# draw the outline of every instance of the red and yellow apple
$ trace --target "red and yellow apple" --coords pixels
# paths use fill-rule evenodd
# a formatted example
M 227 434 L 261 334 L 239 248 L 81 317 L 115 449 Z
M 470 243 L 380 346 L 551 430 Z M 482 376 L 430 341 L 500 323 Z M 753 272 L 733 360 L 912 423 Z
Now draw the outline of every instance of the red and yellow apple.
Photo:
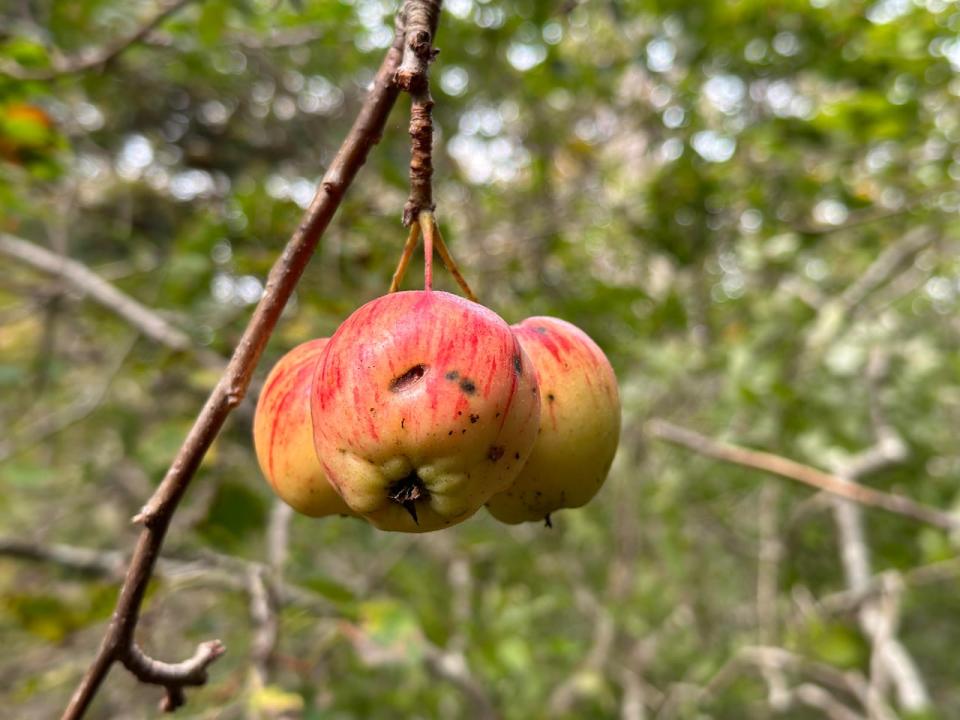
M 307 515 L 319 517 L 335 514 L 353 514 L 327 480 L 315 451 L 310 406 L 311 387 L 317 362 L 328 341 L 326 337 L 301 344 L 282 357 L 268 375 L 259 399 L 254 418 L 254 444 L 260 467 L 277 495 L 296 510 Z
M 540 396 L 532 365 L 506 322 L 489 309 L 449 293 L 429 290 L 393 293 L 371 301 L 352 314 L 333 335 L 318 364 L 312 398 L 315 445 L 326 475 L 348 505 L 380 529 L 413 532 L 436 530 L 458 523 L 475 513 L 491 496 L 510 487 L 531 452 L 539 428 Z
M 512 524 L 528 521 L 550 521 L 550 514 L 558 509 L 581 507 L 599 491 L 607 475 L 618 445 L 620 426 L 620 406 L 617 382 L 612 368 L 604 353 L 588 335 L 571 323 L 551 317 L 531 317 L 511 327 L 532 362 L 541 392 L 542 404 L 539 435 L 529 459 L 515 482 L 509 489 L 494 496 L 487 502 L 488 511 L 500 521 Z

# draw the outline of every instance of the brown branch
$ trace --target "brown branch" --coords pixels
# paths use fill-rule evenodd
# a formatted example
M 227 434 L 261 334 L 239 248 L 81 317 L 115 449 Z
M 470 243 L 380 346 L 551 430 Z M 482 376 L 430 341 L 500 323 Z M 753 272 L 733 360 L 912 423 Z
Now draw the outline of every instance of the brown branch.
M 283 309 L 348 187 L 363 164 L 369 151 L 380 140 L 387 117 L 395 102 L 398 92 L 393 79 L 401 60 L 403 35 L 399 33 L 379 69 L 373 87 L 351 129 L 325 175 L 314 199 L 280 257 L 270 271 L 264 293 L 226 369 L 197 418 L 158 489 L 135 519 L 143 525 L 114 613 L 95 659 L 80 683 L 63 715 L 63 720 L 74 720 L 83 716 L 113 663 L 123 658 L 133 644 L 133 635 L 146 589 L 172 516 L 207 450 L 216 437 L 230 412 L 242 401 L 257 363 Z
M 104 67 L 133 45 L 143 40 L 158 26 L 170 16 L 194 0 L 161 0 L 154 14 L 131 32 L 102 47 L 87 49 L 73 55 L 64 56 L 54 51 L 51 69 L 34 70 L 15 63 L 5 63 L 0 66 L 0 75 L 4 75 L 20 80 L 48 81 L 64 76 Z
M 705 456 L 726 462 L 752 468 L 797 481 L 812 487 L 866 506 L 874 507 L 949 531 L 960 529 L 960 520 L 952 514 L 920 503 L 902 495 L 883 492 L 772 453 L 758 451 L 714 440 L 691 430 L 677 426 L 661 419 L 654 419 L 647 423 L 647 431 L 652 437 L 685 447 Z
M 432 152 L 433 134 L 432 113 L 433 101 L 429 88 L 429 65 L 439 52 L 431 46 L 437 27 L 442 0 L 423 0 L 416 3 L 408 2 L 402 12 L 406 28 L 403 43 L 403 58 L 395 76 L 396 85 L 411 95 L 411 104 L 409 132 L 411 139 L 410 182 L 410 194 L 403 211 L 403 224 L 409 227 L 425 211 L 432 211 L 434 207 L 432 192 Z

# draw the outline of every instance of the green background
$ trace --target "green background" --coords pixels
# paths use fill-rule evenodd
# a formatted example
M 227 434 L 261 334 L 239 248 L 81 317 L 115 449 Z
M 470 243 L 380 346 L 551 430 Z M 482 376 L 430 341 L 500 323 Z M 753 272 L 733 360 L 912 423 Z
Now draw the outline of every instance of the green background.
M 819 718 L 818 692 L 863 717 L 960 718 L 960 567 L 948 533 L 872 509 L 862 519 L 870 572 L 903 575 L 896 632 L 930 700 L 906 708 L 871 660 L 876 648 L 854 612 L 818 601 L 848 588 L 832 501 L 801 486 L 663 444 L 645 426 L 654 417 L 831 471 L 874 444 L 872 400 L 909 450 L 907 457 L 862 481 L 946 510 L 957 507 L 960 472 L 960 269 L 956 215 L 960 205 L 960 7 L 945 0 L 752 0 L 644 1 L 450 0 L 443 11 L 434 74 L 437 213 L 451 248 L 480 298 L 512 323 L 534 314 L 554 314 L 580 325 L 605 349 L 618 374 L 624 406 L 622 444 L 605 488 L 587 508 L 555 514 L 553 526 L 502 527 L 483 512 L 453 530 L 417 537 L 381 533 L 355 520 L 292 518 L 284 577 L 296 594 L 279 612 L 278 645 L 264 673 L 252 667 L 257 629 L 247 592 L 250 563 L 267 563 L 273 501 L 252 454 L 249 400 L 231 419 L 211 450 L 174 521 L 164 552 L 175 560 L 152 584 L 137 636 L 155 657 L 181 660 L 202 640 L 220 636 L 230 648 L 180 714 L 187 718 L 482 718 L 485 701 L 505 718 Z M 77 259 L 187 332 L 198 350 L 229 356 L 276 259 L 352 120 L 392 34 L 393 1 L 209 0 L 190 2 L 106 66 L 41 80 L 17 79 L 123 37 L 155 11 L 151 2 L 9 0 L 0 7 L 0 230 Z M 173 352 L 58 280 L 4 257 L 0 267 L 0 542 L 90 550 L 100 562 L 130 551 L 137 531 L 129 523 L 166 469 L 218 374 L 201 352 Z M 94 652 L 115 600 L 116 575 L 79 566 L 0 556 L 0 705 L 22 718 L 56 717 Z M 281 354 L 308 338 L 329 335 L 355 307 L 384 292 L 406 234 L 398 221 L 406 194 L 408 99 L 403 98 L 321 244 L 261 361 L 255 386 Z M 159 694 L 115 667 L 90 714 L 97 718 L 153 718 Z M 757 645 L 790 653 L 777 667 L 757 660 Z M 871 386 L 869 358 L 886 360 L 890 370 Z M 869 713 L 862 683 L 880 696 Z M 406 284 L 414 288 L 423 264 L 417 259 Z M 448 275 L 438 270 L 437 287 L 455 289 Z

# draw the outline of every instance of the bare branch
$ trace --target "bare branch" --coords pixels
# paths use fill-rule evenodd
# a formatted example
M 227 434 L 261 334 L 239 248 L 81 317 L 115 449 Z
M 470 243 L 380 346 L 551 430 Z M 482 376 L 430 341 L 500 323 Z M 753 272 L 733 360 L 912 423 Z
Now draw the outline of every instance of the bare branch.
M 909 232 L 885 249 L 856 281 L 849 285 L 840 296 L 825 303 L 821 306 L 806 340 L 808 354 L 812 353 L 814 357 L 838 336 L 850 317 L 869 295 L 888 282 L 899 268 L 911 258 L 934 241 L 936 236 L 931 228 L 922 226 Z
M 856 610 L 866 601 L 884 592 L 886 572 L 871 577 L 866 585 L 856 589 L 849 589 L 824 596 L 816 600 L 817 609 L 827 614 L 844 613 Z M 901 574 L 897 573 L 898 581 L 906 587 L 913 587 L 954 580 L 960 577 L 960 557 L 945 560 L 913 568 Z
M 841 498 L 863 505 L 880 509 L 949 531 L 960 529 L 960 520 L 951 514 L 920 503 L 902 495 L 889 493 L 867 487 L 839 475 L 826 473 L 813 467 L 768 452 L 758 451 L 714 440 L 696 432 L 656 418 L 647 423 L 647 431 L 652 437 L 685 447 L 705 456 L 726 462 L 752 468 L 797 481 Z M 901 451 L 899 445 L 889 444 L 878 448 L 876 452 L 894 455 Z
M 432 112 L 433 102 L 429 87 L 429 66 L 438 52 L 432 45 L 437 26 L 442 0 L 423 0 L 419 2 L 407 2 L 402 12 L 405 23 L 405 31 L 402 62 L 395 75 L 396 84 L 411 95 L 411 104 L 409 132 L 411 139 L 410 182 L 410 195 L 403 211 L 403 223 L 409 227 L 424 211 L 432 211 L 434 207 L 432 192 L 432 149 L 433 135 Z
M 318 192 L 286 247 L 269 274 L 263 295 L 226 369 L 197 418 L 155 494 L 136 517 L 143 525 L 114 613 L 96 657 L 79 685 L 63 715 L 63 720 L 75 720 L 83 716 L 113 663 L 123 658 L 127 648 L 131 647 L 142 601 L 172 517 L 201 461 L 231 412 L 243 399 L 262 351 L 317 244 L 350 184 L 363 164 L 370 149 L 379 141 L 388 115 L 399 92 L 392 81 L 401 60 L 403 35 L 398 33 L 377 74 L 373 86 L 344 142 L 325 174 Z
M 895 635 L 899 617 L 899 584 L 893 576 L 886 576 L 880 595 L 865 601 L 859 609 L 858 616 L 860 626 L 871 642 L 872 648 L 867 704 L 872 716 L 878 714 L 877 708 L 884 705 L 888 680 L 895 684 L 900 707 L 910 713 L 924 713 L 930 706 L 930 698 L 920 673 L 909 653 Z M 834 468 L 839 477 L 852 481 L 901 461 L 906 457 L 906 445 L 892 425 L 888 423 L 879 400 L 880 384 L 888 372 L 890 362 L 886 352 L 876 349 L 870 355 L 866 372 L 871 421 L 875 437 L 875 445 Z M 834 514 L 846 582 L 851 590 L 860 591 L 870 585 L 872 573 L 870 554 L 860 508 L 846 501 L 834 499 Z
M 154 14 L 129 33 L 104 46 L 97 48 L 89 48 L 74 55 L 64 56 L 54 52 L 52 68 L 39 70 L 30 69 L 15 63 L 0 63 L 0 75 L 4 75 L 20 80 L 48 81 L 64 76 L 104 67 L 129 48 L 141 41 L 170 16 L 191 2 L 193 0 L 160 0 Z
M 35 244 L 5 233 L 0 233 L 0 253 L 47 274 L 63 279 L 75 289 L 116 314 L 156 342 L 177 351 L 186 351 L 194 347 L 190 337 L 183 331 L 175 327 L 156 312 L 142 304 L 100 277 L 80 262 L 62 256 Z
M 186 686 L 197 686 L 205 684 L 207 680 L 207 667 L 225 652 L 225 646 L 218 640 L 201 643 L 192 657 L 179 663 L 168 663 L 156 660 L 145 654 L 136 643 L 129 644 L 119 659 L 128 670 L 143 683 L 160 685 L 166 688 L 167 694 L 160 707 L 164 712 L 171 712 L 184 704 L 185 700 L 182 688 Z

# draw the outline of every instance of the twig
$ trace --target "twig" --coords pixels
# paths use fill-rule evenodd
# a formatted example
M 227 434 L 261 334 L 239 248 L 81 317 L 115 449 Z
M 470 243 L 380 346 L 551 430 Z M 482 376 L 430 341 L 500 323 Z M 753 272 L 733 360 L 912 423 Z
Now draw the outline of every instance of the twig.
M 884 591 L 887 572 L 870 577 L 868 584 L 856 589 L 849 589 L 827 595 L 816 600 L 816 609 L 828 614 L 849 612 L 857 609 L 867 600 L 878 595 Z M 960 556 L 913 568 L 898 575 L 898 581 L 906 587 L 916 587 L 960 578 Z
M 392 278 L 388 291 L 390 293 L 397 292 L 399 289 L 419 240 L 420 230 L 420 226 L 419 222 L 413 222 L 410 227 L 409 233 L 396 269 Z
M 399 31 L 380 67 L 373 85 L 347 137 L 329 167 L 314 199 L 280 257 L 270 271 L 264 293 L 224 373 L 202 409 L 157 491 L 135 519 L 143 525 L 113 616 L 95 659 L 80 683 L 64 713 L 63 720 L 75 720 L 83 716 L 111 667 L 133 644 L 133 635 L 146 589 L 172 516 L 207 450 L 219 432 L 228 415 L 242 400 L 263 349 L 317 244 L 350 184 L 363 164 L 369 151 L 380 140 L 387 117 L 399 93 L 392 80 L 401 61 L 403 35 Z M 408 0 L 408 5 L 416 4 L 415 0 Z
M 923 504 L 902 495 L 885 492 L 864 486 L 847 478 L 835 474 L 831 474 L 775 454 L 750 449 L 714 440 L 697 432 L 673 424 L 661 419 L 653 419 L 647 423 L 647 432 L 653 437 L 693 450 L 702 455 L 726 462 L 756 469 L 797 481 L 839 497 L 867 506 L 874 507 L 949 531 L 960 529 L 960 520 L 951 514 Z
M 759 643 L 770 646 L 776 642 L 778 621 L 777 602 L 778 577 L 782 546 L 778 531 L 778 509 L 781 487 L 775 484 L 766 484 L 760 489 L 758 517 L 759 548 L 757 570 L 756 608 Z M 768 703 L 773 710 L 782 711 L 788 708 L 790 703 L 790 693 L 784 673 L 778 668 L 765 666 L 761 669 L 768 688 Z
M 871 294 L 890 280 L 896 271 L 908 260 L 934 241 L 935 233 L 928 227 L 919 227 L 909 232 L 882 252 L 858 279 L 850 285 L 837 297 L 822 304 L 806 340 L 807 352 L 807 366 L 839 334 L 849 319 Z
M 478 302 L 477 298 L 461 273 L 457 264 L 451 255 L 440 231 L 439 225 L 436 225 L 434 238 L 436 249 L 444 264 L 468 299 L 475 302 Z
M 920 673 L 909 653 L 896 636 L 899 611 L 895 579 L 889 575 L 880 595 L 864 602 L 858 612 L 859 625 L 870 640 L 872 647 L 867 701 L 872 717 L 881 715 L 877 708 L 885 705 L 887 680 L 895 684 L 900 707 L 910 714 L 922 714 L 930 708 L 930 698 Z M 878 349 L 871 353 L 866 371 L 871 420 L 875 438 L 874 446 L 833 468 L 839 477 L 852 481 L 901 461 L 906 457 L 906 446 L 897 432 L 887 421 L 879 400 L 880 384 L 889 370 L 888 355 Z M 834 514 L 846 582 L 851 590 L 858 591 L 870 585 L 872 573 L 870 554 L 860 508 L 848 502 L 834 499 Z
M 14 63 L 3 63 L 0 67 L 0 75 L 4 75 L 20 80 L 48 81 L 67 75 L 104 67 L 130 47 L 142 40 L 167 18 L 191 2 L 193 0 L 161 0 L 154 15 L 149 18 L 131 32 L 102 47 L 84 50 L 74 55 L 64 56 L 57 53 L 53 54 L 52 69 L 33 70 Z
M 53 564 L 82 573 L 109 579 L 123 578 L 126 557 L 119 551 L 93 549 L 63 544 L 46 544 L 12 538 L 0 538 L 0 556 Z M 158 560 L 154 574 L 175 586 L 197 583 L 234 592 L 250 593 L 248 578 L 252 571 L 262 572 L 267 569 L 264 564 L 224 555 L 208 554 L 201 558 L 189 559 L 162 557 Z M 281 581 L 276 588 L 279 603 L 305 608 L 315 613 L 326 613 L 332 609 L 331 603 L 322 596 L 310 590 Z
M 421 227 L 423 233 L 424 249 L 424 289 L 428 291 L 432 289 L 433 266 L 433 257 L 434 243 L 436 235 L 436 226 L 431 210 L 422 210 L 417 217 L 417 222 Z
M 591 646 L 583 660 L 572 674 L 554 688 L 547 701 L 547 717 L 563 717 L 572 712 L 582 693 L 582 678 L 597 675 L 603 676 L 612 651 L 615 639 L 615 627 L 613 619 L 607 608 L 585 588 L 577 588 L 578 603 L 592 616 L 593 632 Z
M 411 95 L 411 104 L 409 132 L 411 139 L 410 182 L 410 194 L 403 211 L 403 224 L 409 226 L 425 211 L 432 211 L 434 207 L 432 195 L 432 148 L 433 134 L 432 113 L 433 101 L 429 88 L 429 66 L 438 52 L 432 45 L 437 26 L 442 0 L 423 0 L 417 3 L 407 3 L 403 11 L 405 26 L 402 62 L 395 75 L 396 85 Z
M 75 289 L 122 318 L 155 342 L 177 351 L 186 351 L 192 349 L 193 343 L 187 334 L 167 321 L 155 311 L 147 307 L 103 279 L 80 262 L 62 256 L 35 244 L 5 233 L 0 233 L 0 253 L 47 274 L 64 280 Z

